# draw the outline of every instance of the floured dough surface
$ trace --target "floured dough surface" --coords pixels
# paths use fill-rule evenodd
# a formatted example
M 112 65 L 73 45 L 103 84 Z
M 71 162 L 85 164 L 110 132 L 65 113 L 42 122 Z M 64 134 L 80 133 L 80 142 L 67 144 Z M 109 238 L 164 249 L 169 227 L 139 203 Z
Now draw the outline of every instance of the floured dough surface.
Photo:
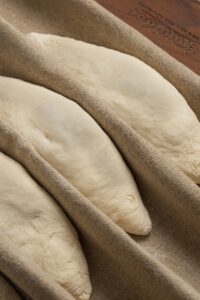
M 22 300 L 22 299 L 18 294 L 13 286 L 0 274 L 0 300 Z
M 1 233 L 6 235 L 11 241 L 14 244 L 20 248 L 24 255 L 28 256 L 39 266 L 78 300 L 86 300 L 90 299 L 91 289 L 87 264 L 76 232 L 70 221 L 55 202 L 29 175 L 22 166 L 0 151 L 0 164 L 1 168 L 0 177 L 0 229 Z M 6 293 L 10 293 L 7 288 Z M 11 297 L 6 299 L 16 299 Z
M 100 209 L 125 230 L 131 233 L 143 235 L 149 233 L 151 229 L 151 222 L 148 214 L 143 204 L 133 177 L 120 154 L 110 139 L 89 114 L 84 111 L 81 107 L 74 102 L 45 88 L 41 87 L 15 79 L 0 77 L 0 117 L 4 119 L 18 130 L 55 169 L 56 169 L 75 186 L 90 200 Z
M 112 50 L 68 38 L 33 33 L 27 36 L 37 43 L 41 50 L 47 51 L 48 55 L 52 54 L 57 64 L 74 74 L 76 79 L 83 84 L 85 88 L 96 93 L 116 111 L 123 119 L 156 147 L 157 147 L 162 154 L 176 165 L 195 181 L 196 183 L 200 183 L 200 126 L 199 121 L 182 96 L 175 88 L 156 71 L 141 61 L 134 57 Z

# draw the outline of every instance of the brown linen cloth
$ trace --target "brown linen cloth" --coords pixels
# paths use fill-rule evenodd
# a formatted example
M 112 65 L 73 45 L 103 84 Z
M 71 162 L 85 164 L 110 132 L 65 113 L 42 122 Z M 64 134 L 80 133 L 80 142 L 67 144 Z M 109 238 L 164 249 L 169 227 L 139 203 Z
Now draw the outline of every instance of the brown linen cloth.
M 200 299 L 200 189 L 187 177 L 167 161 L 145 140 L 116 115 L 97 95 L 89 93 L 67 70 L 59 69 L 52 59 L 39 52 L 24 34 L 32 31 L 67 36 L 118 50 L 135 56 L 156 69 L 180 91 L 200 119 L 200 80 L 198 76 L 155 45 L 142 35 L 121 21 L 92 0 L 0 0 L 0 14 L 2 18 L 0 25 L 0 74 L 23 79 L 49 88 L 75 101 L 88 111 L 112 139 L 124 157 L 136 177 L 140 191 L 153 223 L 153 230 L 149 237 L 141 237 L 129 236 L 97 209 L 76 189 L 43 159 L 27 142 L 23 137 L 6 123 L 0 120 L 0 150 L 20 162 L 37 181 L 46 189 L 63 208 L 78 229 L 88 263 L 93 290 L 91 300 L 131 300 L 138 299 L 167 300 Z M 18 249 L 14 249 L 7 239 L 0 232 L 0 272 L 10 280 L 25 298 L 34 300 L 73 299 L 71 295 L 23 256 Z

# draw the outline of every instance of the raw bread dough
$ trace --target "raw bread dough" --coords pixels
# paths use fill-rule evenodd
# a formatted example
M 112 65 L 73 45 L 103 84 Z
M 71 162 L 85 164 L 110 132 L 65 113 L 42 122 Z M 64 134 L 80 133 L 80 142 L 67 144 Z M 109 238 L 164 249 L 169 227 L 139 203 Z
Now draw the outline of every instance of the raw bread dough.
M 22 300 L 20 296 L 17 293 L 13 286 L 0 274 L 0 300 Z
M 151 229 L 151 222 L 148 214 L 143 204 L 133 177 L 118 151 L 110 139 L 88 113 L 87 113 L 76 103 L 45 88 L 41 87 L 12 78 L 0 77 L 0 117 L 15 127 L 36 149 L 45 159 L 77 188 L 100 209 L 125 230 L 134 234 L 144 235 L 149 233 Z
M 61 209 L 56 203 L 30 176 L 21 165 L 4 154 L 0 152 L 0 228 L 1 233 L 6 235 L 12 243 L 18 246 L 25 255 L 29 257 L 56 281 L 74 296 L 77 300 L 86 300 L 90 299 L 91 289 L 87 264 L 79 242 L 77 233 L 71 223 Z
M 156 147 L 159 149 L 162 154 L 176 165 L 197 183 L 200 183 L 200 124 L 196 116 L 180 93 L 166 80 L 155 70 L 136 58 L 119 52 L 72 39 L 50 35 L 31 33 L 28 36 L 35 40 L 37 45 L 42 49 L 53 55 L 58 66 L 64 67 L 72 73 L 78 81 L 82 83 L 88 90 L 93 91 L 112 107 L 115 111 L 144 137 Z

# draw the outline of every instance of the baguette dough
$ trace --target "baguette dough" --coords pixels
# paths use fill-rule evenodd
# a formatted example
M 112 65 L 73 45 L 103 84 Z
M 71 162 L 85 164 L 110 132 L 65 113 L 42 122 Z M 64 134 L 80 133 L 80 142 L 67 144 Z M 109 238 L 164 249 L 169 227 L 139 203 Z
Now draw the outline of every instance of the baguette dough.
M 108 104 L 132 127 L 150 142 L 168 159 L 177 166 L 197 183 L 200 184 L 200 124 L 196 116 L 180 93 L 166 80 L 155 70 L 138 59 L 129 55 L 124 54 L 117 51 L 79 41 L 73 39 L 50 35 L 32 33 L 28 35 L 41 49 L 47 51 L 48 55 L 53 55 L 57 65 L 70 71 L 75 77 L 80 82 L 89 90 L 100 96 Z
M 0 274 L 0 300 L 22 300 L 22 299 L 17 293 L 13 286 Z
M 149 233 L 151 229 L 151 222 L 148 214 L 143 204 L 133 177 L 118 151 L 110 139 L 92 118 L 76 103 L 45 88 L 41 87 L 16 79 L 0 77 L 0 117 L 4 119 L 18 130 L 36 149 L 46 160 L 76 187 L 101 210 L 125 230 L 133 234 L 144 235 Z
M 1 168 L 0 177 L 0 231 L 10 239 L 12 243 L 18 246 L 24 254 L 32 260 L 52 277 L 56 281 L 69 292 L 78 300 L 87 300 L 90 298 L 91 290 L 87 264 L 76 232 L 70 221 L 53 199 L 34 181 L 21 165 L 0 151 L 0 164 Z M 16 299 L 11 297 L 6 299 Z

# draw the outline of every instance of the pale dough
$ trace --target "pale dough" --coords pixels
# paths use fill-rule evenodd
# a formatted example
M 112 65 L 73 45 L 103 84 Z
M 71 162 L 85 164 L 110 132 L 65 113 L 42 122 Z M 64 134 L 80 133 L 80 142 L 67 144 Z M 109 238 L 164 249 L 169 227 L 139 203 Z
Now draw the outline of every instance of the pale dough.
M 151 222 L 148 214 L 143 204 L 133 177 L 120 154 L 110 139 L 89 114 L 82 109 L 79 105 L 68 99 L 45 88 L 41 87 L 12 78 L 0 77 L 0 117 L 5 120 L 21 133 L 52 166 L 56 169 L 86 196 L 90 200 L 100 209 L 125 230 L 134 234 L 144 235 L 149 233 L 151 229 Z
M 67 217 L 56 203 L 30 176 L 21 165 L 1 152 L 0 154 L 0 231 L 8 237 L 14 245 L 20 248 L 24 255 L 28 256 L 57 282 L 73 295 L 78 300 L 87 300 L 90 298 L 91 288 L 87 264 L 79 241 L 77 233 Z
M 13 286 L 0 274 L 0 300 L 22 300 L 20 296 L 17 293 Z
M 72 39 L 50 35 L 32 33 L 27 36 L 35 41 L 40 50 L 47 51 L 48 55 L 52 54 L 54 61 L 61 68 L 65 68 L 75 75 L 75 78 L 84 85 L 84 87 L 98 95 L 108 104 L 130 125 L 157 148 L 168 159 L 175 165 L 176 165 L 197 183 L 200 183 L 200 124 L 196 116 L 180 93 L 166 80 L 155 70 L 136 58 L 119 52 Z

